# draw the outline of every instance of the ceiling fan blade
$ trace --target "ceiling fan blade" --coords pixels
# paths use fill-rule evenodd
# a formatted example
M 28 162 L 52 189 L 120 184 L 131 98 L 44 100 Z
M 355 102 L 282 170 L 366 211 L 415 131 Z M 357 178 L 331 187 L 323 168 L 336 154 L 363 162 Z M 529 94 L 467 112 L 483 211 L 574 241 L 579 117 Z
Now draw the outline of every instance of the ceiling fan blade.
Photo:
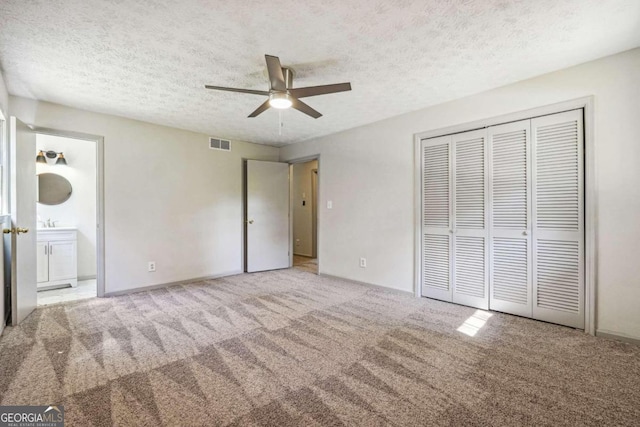
M 270 108 L 269 101 L 269 99 L 262 104 L 253 112 L 247 117 L 251 118 L 256 117 L 263 112 Z
M 269 95 L 269 91 L 263 91 L 247 89 L 234 88 L 205 85 L 205 88 L 209 89 L 225 91 L 251 94 L 260 95 Z
M 267 68 L 271 86 L 271 89 L 277 91 L 286 91 L 286 86 L 285 82 L 281 64 L 279 58 L 274 56 L 268 55 L 264 55 L 267 63 Z
M 296 98 L 300 98 L 321 95 L 334 93 L 347 91 L 351 90 L 351 83 L 341 83 L 339 84 L 333 84 L 317 86 L 299 88 L 289 89 L 289 93 Z
M 316 119 L 322 116 L 323 115 L 308 105 L 299 100 L 295 98 L 291 98 L 292 104 L 292 108 L 296 109 Z

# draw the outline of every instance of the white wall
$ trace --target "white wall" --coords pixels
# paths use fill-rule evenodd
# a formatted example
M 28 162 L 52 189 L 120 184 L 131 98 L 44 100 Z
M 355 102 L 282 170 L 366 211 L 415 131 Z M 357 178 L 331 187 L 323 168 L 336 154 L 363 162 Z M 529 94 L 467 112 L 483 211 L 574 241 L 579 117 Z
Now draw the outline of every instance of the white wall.
M 48 165 L 36 163 L 36 173 L 53 173 L 63 176 L 71 183 L 72 189 L 71 197 L 66 202 L 56 205 L 49 205 L 37 204 L 37 214 L 42 221 L 57 220 L 56 226 L 73 226 L 77 227 L 78 276 L 80 280 L 96 276 L 96 142 L 39 134 L 35 137 L 37 150 L 63 152 L 68 165 L 64 166 L 55 165 L 55 159 L 48 159 Z
M 414 158 L 413 154 L 414 134 L 501 115 L 591 95 L 595 95 L 595 142 L 598 201 L 597 329 L 601 331 L 640 339 L 640 222 L 640 170 L 638 163 L 640 156 L 640 48 L 451 102 L 336 134 L 281 148 L 281 161 L 318 154 L 322 156 L 320 179 L 322 198 L 320 202 L 320 272 L 413 292 L 414 250 Z M 359 256 L 368 257 L 367 269 L 358 268 Z M 326 200 L 333 200 L 333 210 L 326 210 Z
M 313 209 L 312 178 L 311 174 L 313 169 L 317 169 L 318 165 L 317 159 L 312 161 L 303 163 L 297 163 L 293 165 L 292 182 L 293 228 L 294 254 L 311 257 L 313 253 L 313 220 L 312 215 Z M 303 200 L 305 204 L 303 207 Z
M 106 293 L 207 276 L 225 275 L 242 272 L 242 158 L 278 160 L 278 148 L 232 141 L 232 152 L 209 150 L 207 135 L 160 126 L 103 114 L 89 112 L 23 98 L 10 97 L 11 113 L 27 123 L 43 127 L 87 133 L 104 137 L 105 156 Z M 154 261 L 158 264 L 156 273 L 147 272 L 147 261 Z
M 4 326 L 4 318 L 5 316 L 4 307 L 4 255 L 3 248 L 0 249 L 0 267 L 1 265 L 0 272 L 0 333 L 2 333 Z M 4 117 L 8 120 L 9 115 L 8 106 L 8 97 L 9 97 L 1 70 L 0 73 L 0 111 Z M 8 131 L 4 130 L 0 127 L 0 147 L 4 142 Z M 0 189 L 0 197 L 4 198 L 5 194 Z M 0 245 L 3 245 L 3 239 L 0 240 Z M 0 207 L 4 205 L 4 203 L 0 203 Z

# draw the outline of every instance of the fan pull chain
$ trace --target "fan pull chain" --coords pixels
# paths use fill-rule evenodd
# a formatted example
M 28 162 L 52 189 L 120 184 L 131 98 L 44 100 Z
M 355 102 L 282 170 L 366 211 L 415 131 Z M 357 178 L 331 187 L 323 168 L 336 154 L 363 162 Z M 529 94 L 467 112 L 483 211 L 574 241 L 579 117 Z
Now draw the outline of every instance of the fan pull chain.
M 279 110 L 279 136 L 282 136 L 282 129 L 283 125 L 282 118 L 282 110 Z

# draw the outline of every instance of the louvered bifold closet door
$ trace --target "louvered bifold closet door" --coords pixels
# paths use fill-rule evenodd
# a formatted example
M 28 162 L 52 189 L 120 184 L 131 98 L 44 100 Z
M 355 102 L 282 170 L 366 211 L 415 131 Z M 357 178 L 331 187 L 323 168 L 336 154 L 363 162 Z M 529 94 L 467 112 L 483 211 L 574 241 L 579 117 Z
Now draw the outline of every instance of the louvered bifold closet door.
M 584 328 L 584 206 L 583 183 L 583 122 L 582 109 L 532 119 L 533 175 L 533 291 L 534 295 L 533 318 L 579 328 Z
M 452 243 L 451 224 L 451 177 L 450 158 L 451 136 L 422 140 L 422 272 L 422 296 L 448 301 L 452 301 L 451 270 Z
M 489 306 L 493 310 L 524 316 L 531 317 L 532 313 L 531 219 L 530 120 L 524 120 L 488 128 L 489 163 L 490 173 L 489 183 L 490 217 L 490 297 Z
M 452 185 L 453 201 L 453 270 L 453 302 L 488 310 L 488 236 L 487 189 L 488 183 L 486 147 L 486 129 L 452 135 L 452 149 L 453 181 Z

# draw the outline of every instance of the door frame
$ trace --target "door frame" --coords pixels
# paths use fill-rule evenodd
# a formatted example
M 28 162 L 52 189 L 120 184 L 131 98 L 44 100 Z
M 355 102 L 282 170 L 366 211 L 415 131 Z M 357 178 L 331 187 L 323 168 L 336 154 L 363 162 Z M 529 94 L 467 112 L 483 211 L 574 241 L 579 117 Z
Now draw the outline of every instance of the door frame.
M 318 174 L 318 191 L 314 202 L 319 208 L 322 192 L 322 186 L 320 182 L 321 172 L 321 157 L 319 153 L 298 158 L 290 159 L 285 162 L 289 164 L 290 177 L 293 177 L 293 165 L 296 164 L 306 163 L 315 160 L 318 162 L 316 170 Z M 293 211 L 294 207 L 293 202 L 293 180 L 290 178 L 290 213 L 289 217 L 290 237 L 289 245 L 290 263 L 291 268 L 293 265 L 293 259 L 294 241 L 293 232 Z M 318 275 L 322 273 L 320 252 L 321 244 L 321 237 L 320 228 L 321 220 L 320 209 L 317 208 L 316 221 L 316 240 L 315 244 L 318 263 Z
M 585 317 L 585 333 L 596 335 L 597 258 L 598 254 L 596 245 L 598 232 L 597 227 L 596 159 L 595 152 L 594 119 L 594 96 L 589 96 L 534 108 L 428 131 L 414 134 L 414 292 L 416 297 L 421 297 L 422 267 L 422 183 L 421 140 L 474 130 L 511 122 L 578 109 L 583 109 L 584 127 L 584 155 L 585 239 L 585 299 L 584 303 Z
M 104 137 L 85 133 L 49 128 L 45 127 L 31 126 L 34 133 L 75 139 L 81 141 L 94 142 L 96 147 L 96 260 L 97 272 L 96 276 L 97 290 L 97 297 L 104 297 L 106 280 L 105 273 L 105 228 L 104 175 Z
M 317 259 L 318 257 L 318 246 L 317 248 L 318 230 L 317 224 L 318 216 L 318 198 L 319 180 L 318 169 L 315 168 L 311 170 L 312 204 L 312 258 Z
M 9 177 L 9 136 L 7 118 L 0 104 L 0 162 L 1 174 L 0 197 L 1 201 L 0 208 L 0 228 L 3 228 L 7 223 L 7 228 L 11 228 L 11 217 L 9 211 Z M 12 320 L 10 316 L 12 312 L 11 302 L 13 290 L 10 281 L 11 260 L 8 257 L 8 251 L 5 251 L 4 238 L 0 238 L 0 303 L 0 335 L 8 323 Z M 9 293 L 5 300 L 5 289 L 8 285 Z M 5 311 L 7 304 L 9 304 L 9 308 Z

